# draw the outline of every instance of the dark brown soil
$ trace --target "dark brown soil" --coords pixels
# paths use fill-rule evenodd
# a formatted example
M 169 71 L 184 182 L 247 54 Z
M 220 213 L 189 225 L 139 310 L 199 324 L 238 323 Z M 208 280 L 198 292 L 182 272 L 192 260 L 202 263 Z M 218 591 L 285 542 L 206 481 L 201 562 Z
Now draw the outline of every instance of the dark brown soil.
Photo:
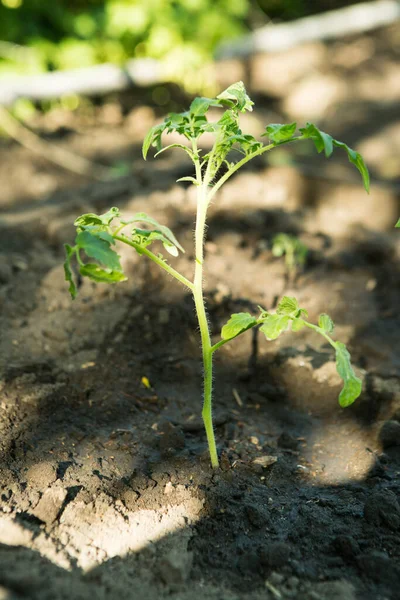
M 400 597 L 400 237 L 392 227 L 399 213 L 398 162 L 385 175 L 386 147 L 377 146 L 373 167 L 376 182 L 369 197 L 340 161 L 321 173 L 322 161 L 299 156 L 303 167 L 256 164 L 229 183 L 210 209 L 205 286 L 214 340 L 232 312 L 272 308 L 281 294 L 295 295 L 313 318 L 326 311 L 335 319 L 337 337 L 348 344 L 357 372 L 365 378 L 362 396 L 354 406 L 342 411 L 336 402 L 340 386 L 331 350 L 310 332 L 288 333 L 274 344 L 249 333 L 221 349 L 215 360 L 215 423 L 222 468 L 211 471 L 201 419 L 201 365 L 196 319 L 190 295 L 144 260 L 121 248 L 129 281 L 114 288 L 82 282 L 78 299 L 72 304 L 63 278 L 62 243 L 73 239 L 73 220 L 78 214 L 119 206 L 126 215 L 142 209 L 170 226 L 188 252 L 173 263 L 188 277 L 192 274 L 192 237 L 195 203 L 193 191 L 173 182 L 191 169 L 179 154 L 142 164 L 138 145 L 154 116 L 152 109 L 144 106 L 123 112 L 115 100 L 97 111 L 96 118 L 53 113 L 37 122 L 42 131 L 71 127 L 58 143 L 107 163 L 128 159 L 134 165 L 130 174 L 113 182 L 95 183 L 64 173 L 10 143 L 2 142 L 0 241 L 0 493 L 0 599 L 203 599 L 394 600 Z M 271 255 L 271 240 L 275 232 L 296 233 L 310 249 L 306 266 L 289 286 L 283 262 Z M 332 122 L 342 138 L 370 148 L 379 128 L 360 117 L 356 124 L 335 118 Z M 285 105 L 270 99 L 259 107 L 266 114 L 284 113 Z M 375 63 L 384 55 L 384 34 L 375 37 Z M 343 49 L 329 52 L 329 66 Z M 398 115 L 388 127 L 399 128 Z

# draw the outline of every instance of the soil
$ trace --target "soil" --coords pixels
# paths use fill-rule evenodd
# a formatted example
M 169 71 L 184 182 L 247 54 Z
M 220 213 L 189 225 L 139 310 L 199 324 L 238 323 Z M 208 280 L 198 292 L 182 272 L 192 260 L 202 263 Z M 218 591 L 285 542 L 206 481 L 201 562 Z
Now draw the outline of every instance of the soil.
M 187 252 L 173 264 L 189 278 L 193 271 L 192 243 L 195 200 L 192 189 L 174 182 L 179 176 L 191 174 L 189 164 L 178 154 L 143 164 L 138 143 L 158 112 L 127 95 L 77 115 L 57 110 L 38 118 L 34 125 L 69 150 L 108 164 L 123 160 L 133 165 L 128 174 L 110 182 L 95 182 L 64 172 L 6 140 L 1 144 L 0 287 L 0 447 L 0 599 L 135 599 L 275 600 L 394 600 L 400 597 L 400 237 L 393 227 L 399 213 L 399 163 L 386 170 L 387 146 L 377 144 L 377 122 L 346 120 L 342 103 L 334 114 L 328 105 L 324 120 L 357 146 L 376 149 L 372 171 L 375 181 L 369 198 L 343 162 L 332 162 L 329 172 L 321 160 L 299 155 L 297 164 L 259 162 L 232 179 L 211 208 L 206 247 L 205 289 L 214 340 L 231 313 L 275 307 L 278 296 L 295 294 L 312 319 L 327 311 L 336 322 L 336 337 L 348 344 L 357 373 L 364 378 L 362 397 L 345 411 L 336 404 L 340 385 L 331 350 L 311 332 L 287 333 L 273 344 L 251 332 L 221 349 L 215 359 L 215 427 L 222 468 L 211 470 L 201 419 L 201 365 L 197 326 L 192 300 L 185 290 L 141 258 L 121 247 L 122 260 L 130 281 L 112 288 L 83 281 L 76 301 L 71 303 L 63 275 L 62 243 L 73 240 L 73 219 L 83 212 L 102 212 L 115 204 L 126 214 L 144 210 L 172 228 Z M 307 263 L 289 282 L 283 261 L 272 256 L 271 239 L 280 231 L 297 234 L 309 248 Z M 387 49 L 394 29 L 376 33 L 370 67 L 374 78 L 383 73 L 372 68 L 380 60 L 392 61 Z M 290 97 L 271 99 L 267 87 L 259 108 L 266 114 L 289 116 Z M 344 53 L 342 44 L 327 52 L 315 45 L 329 63 L 320 73 L 324 81 Z M 349 57 L 368 55 L 363 38 L 348 40 L 348 47 L 364 50 Z M 381 99 L 370 98 L 371 110 L 379 114 Z M 386 132 L 400 127 L 395 111 Z M 353 85 L 354 111 L 360 100 Z M 309 45 L 296 55 L 310 57 Z M 391 103 L 399 99 L 388 85 Z M 387 134 L 387 144 L 395 146 L 396 138 Z

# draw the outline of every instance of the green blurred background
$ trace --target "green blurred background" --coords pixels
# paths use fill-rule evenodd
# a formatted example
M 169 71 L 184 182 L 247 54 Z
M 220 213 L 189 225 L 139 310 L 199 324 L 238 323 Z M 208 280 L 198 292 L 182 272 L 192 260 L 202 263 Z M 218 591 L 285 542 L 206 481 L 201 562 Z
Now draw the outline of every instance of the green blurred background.
M 58 0 L 54 2 L 39 0 L 0 0 L 0 76 L 5 73 L 31 73 L 78 68 L 105 62 L 122 64 L 129 58 L 151 57 L 162 61 L 171 78 L 181 82 L 185 80 L 185 86 L 194 90 L 199 87 L 203 67 L 211 62 L 216 47 L 223 41 L 232 39 L 272 20 L 276 22 L 288 20 L 348 5 L 344 0 L 202 0 Z

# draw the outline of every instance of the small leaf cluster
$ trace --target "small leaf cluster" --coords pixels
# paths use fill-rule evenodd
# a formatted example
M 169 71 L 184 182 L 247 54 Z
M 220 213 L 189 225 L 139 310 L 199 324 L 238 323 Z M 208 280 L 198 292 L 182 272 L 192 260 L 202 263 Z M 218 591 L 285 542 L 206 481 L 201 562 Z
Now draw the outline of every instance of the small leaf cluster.
M 126 225 L 140 223 L 144 223 L 152 228 L 145 229 L 134 226 L 131 232 L 131 238 L 133 242 L 144 248 L 150 245 L 155 241 L 160 241 L 169 254 L 175 257 L 179 255 L 179 251 L 184 252 L 183 248 L 178 241 L 175 236 L 169 228 L 160 224 L 154 219 L 143 212 L 135 214 L 132 218 L 125 220 L 121 220 L 122 225 Z
M 76 259 L 80 274 L 98 283 L 116 283 L 127 279 L 121 266 L 120 257 L 114 249 L 117 240 L 123 241 L 134 247 L 138 254 L 143 254 L 148 246 L 155 242 L 161 242 L 164 248 L 173 256 L 177 256 L 179 251 L 184 252 L 182 247 L 171 230 L 143 212 L 135 214 L 132 218 L 126 220 L 122 219 L 118 208 L 114 207 L 103 214 L 86 213 L 77 218 L 74 223 L 77 233 L 74 246 L 64 245 L 66 256 L 64 264 L 65 278 L 69 284 L 69 291 L 73 299 L 77 294 L 77 280 L 72 267 L 72 258 Z M 129 235 L 121 231 L 132 224 Z M 93 261 L 87 262 L 82 258 L 82 253 Z M 148 226 L 146 229 L 138 226 L 143 224 Z
M 351 405 L 360 395 L 362 388 L 362 382 L 355 374 L 351 364 L 351 357 L 345 345 L 341 342 L 333 340 L 330 336 L 334 329 L 333 320 L 326 314 L 321 314 L 318 321 L 318 325 L 308 322 L 308 312 L 300 307 L 296 298 L 285 296 L 279 302 L 275 313 L 270 313 L 260 308 L 260 314 L 258 318 L 248 313 L 239 313 L 233 314 L 226 324 L 222 327 L 221 336 L 223 341 L 228 341 L 255 326 L 260 325 L 260 330 L 265 336 L 267 340 L 275 340 L 290 327 L 293 332 L 299 331 L 305 327 L 312 329 L 324 337 L 335 350 L 336 366 L 337 371 L 343 382 L 343 386 L 339 396 L 339 405 L 345 407 Z
M 188 154 L 194 163 L 200 162 L 201 167 L 206 166 L 210 181 L 215 177 L 222 165 L 226 166 L 229 172 L 235 165 L 226 158 L 232 149 L 236 150 L 248 160 L 279 145 L 300 140 L 312 140 L 318 152 L 325 152 L 326 157 L 331 156 L 334 146 L 345 150 L 350 162 L 356 166 L 362 177 L 365 189 L 369 192 L 369 174 L 362 156 L 344 143 L 334 139 L 328 134 L 320 130 L 315 124 L 307 123 L 305 127 L 299 129 L 301 135 L 296 135 L 297 123 L 267 125 L 263 136 L 269 138 L 270 144 L 266 145 L 255 139 L 252 135 L 243 133 L 239 124 L 240 114 L 252 110 L 253 102 L 248 95 L 243 82 L 239 81 L 231 85 L 214 99 L 203 97 L 195 98 L 191 104 L 189 110 L 181 113 L 170 113 L 163 122 L 151 128 L 144 140 L 142 149 L 144 160 L 153 146 L 158 154 L 172 148 L 181 148 Z M 200 137 L 206 133 L 214 134 L 215 140 L 211 151 L 202 155 L 197 143 Z M 163 147 L 162 138 L 164 133 L 175 133 L 183 136 L 190 144 L 173 143 Z M 220 119 L 216 121 L 208 121 L 207 114 L 210 108 L 221 108 L 225 109 Z M 197 185 L 198 181 L 193 178 L 186 177 L 177 181 L 190 181 Z
M 289 273 L 291 273 L 296 270 L 296 267 L 304 265 L 308 254 L 308 248 L 299 238 L 293 235 L 282 233 L 275 235 L 272 242 L 272 254 L 277 257 L 285 257 L 286 266 Z
M 115 283 L 126 279 L 120 263 L 120 258 L 113 248 L 115 241 L 110 232 L 110 225 L 114 218 L 119 216 L 119 210 L 115 207 L 100 216 L 93 213 L 88 213 L 77 218 L 74 223 L 77 230 L 74 247 L 65 243 L 66 258 L 64 265 L 65 278 L 69 283 L 69 291 L 73 299 L 77 294 L 77 286 L 71 265 L 71 261 L 74 255 L 78 262 L 80 275 L 88 277 L 97 282 Z M 82 262 L 81 252 L 85 253 L 87 257 L 94 259 L 95 262 Z
M 251 135 L 243 134 L 239 126 L 239 114 L 248 111 L 252 111 L 253 103 L 247 94 L 243 82 L 237 82 L 229 87 L 214 99 L 199 97 L 193 100 L 188 111 L 180 113 L 170 113 L 161 124 L 154 126 L 148 133 L 144 140 L 142 150 L 145 160 L 151 146 L 157 150 L 157 155 L 168 149 L 179 147 L 188 153 L 192 159 L 198 158 L 191 149 L 182 144 L 171 144 L 162 148 L 162 133 L 178 133 L 190 141 L 196 141 L 205 133 L 213 133 L 217 138 L 212 152 L 202 157 L 203 163 L 211 161 L 213 175 L 224 162 L 229 151 L 235 146 L 242 154 L 247 155 L 254 152 L 264 146 Z M 220 119 L 215 122 L 208 121 L 206 114 L 211 107 L 226 108 Z

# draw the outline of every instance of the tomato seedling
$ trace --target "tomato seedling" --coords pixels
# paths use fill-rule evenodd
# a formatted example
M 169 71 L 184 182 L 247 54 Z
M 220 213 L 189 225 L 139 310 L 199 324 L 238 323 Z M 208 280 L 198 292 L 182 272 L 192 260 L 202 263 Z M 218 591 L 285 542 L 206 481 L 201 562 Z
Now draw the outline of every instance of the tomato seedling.
M 280 233 L 275 236 L 272 241 L 272 254 L 277 257 L 281 257 L 284 256 L 287 275 L 287 279 L 292 283 L 296 278 L 298 269 L 305 264 L 308 252 L 307 246 L 299 240 L 296 236 L 283 233 Z
M 336 147 L 343 149 L 361 174 L 365 189 L 369 191 L 369 173 L 360 154 L 308 122 L 296 136 L 297 124 L 269 124 L 263 134 L 270 142 L 265 144 L 242 132 L 239 125 L 240 114 L 252 110 L 253 103 L 247 94 L 243 82 L 236 82 L 214 99 L 201 97 L 195 98 L 186 112 L 169 114 L 162 123 L 155 126 L 148 132 L 143 144 L 143 156 L 146 160 L 149 149 L 155 147 L 158 154 L 172 148 L 179 148 L 188 154 L 194 164 L 194 176 L 179 179 L 193 184 L 197 191 L 197 209 L 195 237 L 194 279 L 189 280 L 172 267 L 160 253 L 155 254 L 148 248 L 154 243 L 161 243 L 166 251 L 174 257 L 184 250 L 170 229 L 156 221 L 145 213 L 138 213 L 128 219 L 122 217 L 118 208 L 112 208 L 105 214 L 85 214 L 76 219 L 77 234 L 74 247 L 66 244 L 65 276 L 73 299 L 77 293 L 77 287 L 71 264 L 72 257 L 76 258 L 80 274 L 97 282 L 114 283 L 126 280 L 115 248 L 116 242 L 130 245 L 139 255 L 146 256 L 187 288 L 193 295 L 200 330 L 204 371 L 204 398 L 202 414 L 206 432 L 212 467 L 218 467 L 218 458 L 212 422 L 212 379 L 213 355 L 221 347 L 257 325 L 268 340 L 274 340 L 290 327 L 293 332 L 307 327 L 322 335 L 335 350 L 337 371 L 344 383 L 338 401 L 343 408 L 352 404 L 361 392 L 362 382 L 354 373 L 346 346 L 330 337 L 335 324 L 327 314 L 320 315 L 317 325 L 308 321 L 307 311 L 299 306 L 295 298 L 284 296 L 273 313 L 261 308 L 258 316 L 248 313 L 234 313 L 222 328 L 220 340 L 212 344 L 203 295 L 204 240 L 208 207 L 219 189 L 242 167 L 254 158 L 285 144 L 310 140 L 319 152 L 323 151 L 328 158 Z M 181 134 L 184 143 L 175 143 L 162 147 L 163 132 Z M 204 133 L 212 134 L 214 141 L 210 151 L 204 153 L 199 146 L 199 140 Z M 207 115 L 210 108 L 223 109 L 222 117 L 215 121 L 208 120 Z M 231 160 L 231 150 L 237 150 L 242 157 L 236 162 Z M 83 253 L 92 260 L 87 262 L 81 258 Z

